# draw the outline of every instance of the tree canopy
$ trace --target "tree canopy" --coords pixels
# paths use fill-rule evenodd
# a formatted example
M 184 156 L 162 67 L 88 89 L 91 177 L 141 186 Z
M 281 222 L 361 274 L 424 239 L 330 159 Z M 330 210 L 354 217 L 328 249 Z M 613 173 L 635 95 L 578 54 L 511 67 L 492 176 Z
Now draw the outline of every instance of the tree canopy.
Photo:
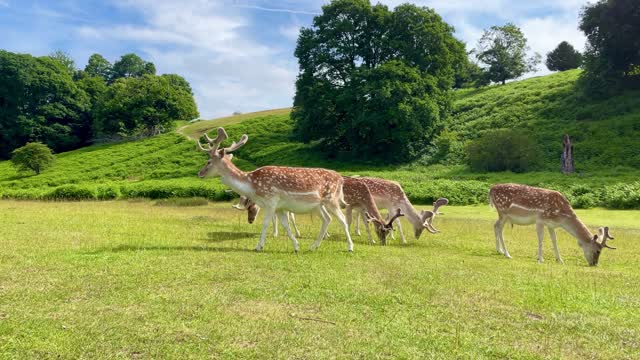
M 587 5 L 582 10 L 579 28 L 587 35 L 587 47 L 584 58 L 584 79 L 592 94 L 601 94 L 619 89 L 630 88 L 640 88 L 640 35 L 640 2 L 636 0 L 601 0 L 596 3 Z
M 457 67 L 463 62 L 466 56 L 463 44 L 453 37 L 453 30 L 433 9 L 407 4 L 400 5 L 392 11 L 380 4 L 372 6 L 368 0 L 336 0 L 322 7 L 322 13 L 314 18 L 313 27 L 301 29 L 295 52 L 300 69 L 296 84 L 293 117 L 298 135 L 305 141 L 320 140 L 325 150 L 334 155 L 338 152 L 347 152 L 358 157 L 377 157 L 396 161 L 418 155 L 439 129 L 450 108 L 450 98 L 447 90 L 452 88 Z
M 547 68 L 552 71 L 564 71 L 580 67 L 582 62 L 582 55 L 579 51 L 575 50 L 573 46 L 564 40 L 551 52 L 547 53 L 546 64 Z
M 84 70 L 76 71 L 73 60 L 61 51 L 45 57 L 34 57 L 30 55 L 18 54 L 0 50 L 0 160 L 9 158 L 12 151 L 28 142 L 42 142 L 57 152 L 67 151 L 89 144 L 95 136 L 128 135 L 155 135 L 175 120 L 191 120 L 198 115 L 191 87 L 185 79 L 175 74 L 155 75 L 155 67 L 134 54 L 125 55 L 117 64 L 122 78 L 114 78 L 110 63 L 99 54 L 93 54 Z
M 503 26 L 493 26 L 485 31 L 478 43 L 476 50 L 476 56 L 481 63 L 485 65 L 484 71 L 490 81 L 503 84 L 508 80 L 517 78 L 528 72 L 535 71 L 537 65 L 540 61 L 540 55 L 536 53 L 531 57 L 527 57 L 527 53 L 530 49 L 527 45 L 527 40 L 521 30 L 515 25 L 510 22 Z
M 12 153 L 11 161 L 16 168 L 21 171 L 33 171 L 38 175 L 42 171 L 52 166 L 55 159 L 50 149 L 45 145 L 36 141 L 35 143 L 28 143 L 24 146 L 14 150 Z

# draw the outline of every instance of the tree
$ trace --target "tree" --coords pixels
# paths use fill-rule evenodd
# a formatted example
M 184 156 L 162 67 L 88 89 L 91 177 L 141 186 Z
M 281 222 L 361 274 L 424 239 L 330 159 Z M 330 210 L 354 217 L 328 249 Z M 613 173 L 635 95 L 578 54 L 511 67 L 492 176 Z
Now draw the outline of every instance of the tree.
M 112 64 L 99 54 L 96 53 L 91 55 L 86 66 L 84 70 L 87 75 L 91 77 L 102 77 L 106 81 L 110 80 L 112 73 Z
M 599 2 L 583 7 L 579 27 L 587 37 L 587 46 L 584 58 L 584 66 L 583 81 L 587 86 L 587 90 L 594 95 L 604 95 L 608 93 L 627 88 L 640 88 L 640 35 L 640 3 L 636 0 L 600 0 Z
M 485 65 L 484 71 L 490 81 L 497 82 L 504 84 L 508 80 L 517 78 L 528 72 L 535 71 L 537 65 L 540 61 L 540 55 L 536 53 L 531 57 L 527 59 L 527 53 L 530 49 L 527 45 L 527 41 L 522 32 L 517 26 L 511 23 L 501 26 L 493 26 L 489 29 L 485 30 L 477 45 L 476 52 L 478 60 Z
M 190 120 L 198 116 L 196 105 L 192 94 L 186 91 L 184 85 L 176 85 L 170 81 L 176 77 L 169 77 L 149 75 L 143 75 L 142 77 L 118 79 L 108 88 L 95 108 L 95 128 L 97 133 L 105 135 L 119 134 L 124 135 L 154 135 L 171 125 L 174 120 Z
M 301 29 L 295 52 L 300 67 L 292 116 L 295 122 L 296 133 L 305 142 L 318 140 L 331 157 L 342 151 L 358 158 L 381 158 L 398 161 L 417 156 L 438 131 L 450 108 L 450 90 L 453 85 L 456 69 L 465 57 L 464 45 L 453 37 L 453 28 L 431 9 L 408 4 L 400 5 L 392 11 L 382 4 L 372 6 L 368 0 L 336 0 L 322 7 L 322 13 L 314 18 L 313 27 Z
M 70 55 L 65 52 L 61 50 L 57 50 L 55 51 L 49 55 L 50 58 L 55 60 L 62 64 L 65 69 L 69 72 L 69 74 L 73 75 L 76 70 L 75 67 L 75 62 L 70 56 Z
M 145 75 L 155 75 L 156 70 L 154 64 L 143 60 L 138 55 L 131 53 L 123 55 L 118 61 L 116 61 L 113 66 L 111 79 L 112 81 L 119 78 L 138 77 Z
M 486 171 L 494 172 L 501 171 L 526 172 L 539 165 L 542 155 L 541 151 L 538 146 L 532 139 L 531 134 L 519 130 L 509 129 L 502 129 L 490 131 L 486 133 L 478 139 L 468 144 L 466 149 L 467 155 L 467 162 L 472 170 L 481 172 Z
M 24 146 L 14 150 L 12 153 L 11 161 L 18 170 L 25 171 L 33 171 L 38 175 L 42 171 L 52 166 L 55 159 L 50 149 L 45 145 L 38 142 L 28 143 Z
M 547 68 L 552 71 L 564 71 L 580 67 L 582 60 L 582 55 L 579 51 L 575 50 L 573 46 L 564 40 L 551 52 L 547 53 L 546 64 Z
M 49 57 L 36 58 L 29 55 L 16 54 L 0 50 L 0 158 L 8 158 L 12 150 L 29 141 L 42 141 L 57 152 L 74 149 L 85 144 L 88 139 L 83 137 L 84 129 L 88 126 L 86 114 L 89 109 L 89 96 L 75 84 L 67 68 L 60 62 Z

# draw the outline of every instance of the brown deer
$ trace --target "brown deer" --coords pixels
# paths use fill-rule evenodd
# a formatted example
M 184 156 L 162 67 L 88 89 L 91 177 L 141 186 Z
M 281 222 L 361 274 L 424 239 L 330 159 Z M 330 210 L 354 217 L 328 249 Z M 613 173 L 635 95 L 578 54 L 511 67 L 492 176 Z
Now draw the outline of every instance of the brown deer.
M 219 176 L 222 183 L 230 187 L 233 191 L 250 199 L 265 210 L 265 214 L 261 236 L 255 251 L 261 251 L 264 247 L 267 229 L 272 217 L 276 214 L 292 242 L 295 252 L 299 249 L 298 241 L 292 234 L 287 218 L 286 212 L 301 213 L 318 213 L 322 219 L 321 231 L 311 247 L 312 251 L 319 247 L 333 215 L 337 218 L 344 230 L 347 239 L 348 251 L 353 251 L 353 243 L 351 239 L 345 217 L 339 208 L 344 202 L 342 188 L 343 180 L 341 175 L 331 170 L 315 168 L 301 168 L 270 166 L 262 167 L 250 172 L 245 172 L 237 168 L 231 161 L 231 153 L 246 144 L 249 136 L 243 135 L 238 143 L 234 143 L 229 147 L 219 149 L 220 144 L 229 137 L 223 128 L 218 128 L 216 139 L 210 139 L 207 134 L 204 135 L 208 143 L 207 149 L 197 140 L 198 147 L 209 154 L 210 158 L 205 165 L 199 172 L 199 177 L 212 176 Z
M 542 246 L 545 226 L 547 227 L 554 249 L 556 259 L 559 263 L 563 263 L 558 250 L 555 228 L 561 227 L 578 240 L 578 244 L 582 249 L 586 260 L 590 266 L 596 266 L 603 248 L 616 249 L 607 244 L 608 240 L 614 239 L 609 233 L 609 227 L 599 228 L 598 233 L 592 235 L 588 229 L 577 217 L 568 200 L 560 192 L 518 184 L 499 184 L 491 187 L 489 194 L 490 205 L 496 208 L 499 217 L 494 226 L 496 241 L 496 250 L 508 258 L 512 258 L 505 245 L 503 235 L 503 226 L 508 223 L 520 225 L 528 225 L 535 224 L 538 238 L 538 262 L 543 263 Z
M 260 210 L 260 207 L 248 198 L 245 196 L 241 196 L 239 200 L 238 204 L 232 205 L 233 208 L 242 211 L 247 211 L 247 220 L 249 224 L 252 224 L 255 220 Z M 289 224 L 293 226 L 297 237 L 300 237 L 301 235 L 296 223 L 294 214 L 288 211 L 287 214 Z M 275 215 L 272 219 L 274 237 L 278 237 L 278 231 L 277 218 Z
M 383 179 L 366 177 L 358 177 L 357 179 L 365 183 L 369 189 L 373 197 L 378 208 L 387 209 L 389 216 L 397 213 L 398 209 L 404 214 L 414 230 L 414 235 L 417 240 L 425 229 L 430 232 L 435 234 L 439 231 L 433 227 L 432 223 L 439 207 L 448 203 L 447 199 L 442 198 L 434 203 L 434 211 L 424 211 L 418 212 L 411 203 L 399 183 L 392 181 Z M 400 222 L 396 217 L 394 220 L 400 232 L 402 243 L 406 245 L 406 240 L 404 236 Z M 347 212 L 351 211 L 347 206 Z M 356 220 L 356 225 L 359 226 Z M 359 234 L 359 227 L 357 231 Z
M 346 203 L 348 204 L 347 209 L 347 223 L 350 227 L 352 216 L 352 211 L 356 209 L 356 213 L 362 215 L 362 219 L 373 223 L 376 234 L 382 245 L 386 245 L 386 239 L 388 235 L 393 229 L 393 222 L 399 217 L 404 216 L 399 208 L 387 223 L 385 222 L 376 205 L 375 200 L 366 183 L 359 178 L 349 177 L 344 177 L 343 191 Z M 375 244 L 368 226 L 365 224 L 369 241 L 371 244 Z

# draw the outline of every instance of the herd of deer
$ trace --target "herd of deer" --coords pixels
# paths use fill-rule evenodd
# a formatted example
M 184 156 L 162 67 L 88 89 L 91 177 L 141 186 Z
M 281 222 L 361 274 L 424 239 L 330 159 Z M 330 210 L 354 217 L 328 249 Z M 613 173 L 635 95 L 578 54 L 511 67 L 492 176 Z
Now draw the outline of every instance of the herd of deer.
M 365 177 L 346 177 L 327 169 L 266 166 L 247 173 L 239 169 L 232 163 L 233 152 L 247 143 L 248 136 L 243 134 L 240 140 L 223 149 L 219 145 L 229 137 L 223 128 L 218 128 L 216 139 L 211 139 L 205 132 L 204 136 L 208 143 L 206 148 L 198 141 L 197 146 L 211 157 L 199 173 L 200 177 L 219 176 L 222 182 L 241 196 L 240 201 L 234 208 L 248 211 L 248 221 L 252 224 L 261 208 L 265 211 L 261 235 L 256 251 L 264 249 L 268 226 L 273 221 L 274 231 L 277 235 L 277 217 L 292 242 L 295 251 L 299 251 L 299 244 L 291 230 L 290 223 L 295 228 L 298 238 L 300 233 L 295 223 L 295 213 L 313 213 L 319 215 L 322 220 L 321 230 L 311 247 L 312 251 L 319 247 L 322 240 L 328 236 L 327 230 L 333 215 L 337 219 L 345 233 L 349 251 L 354 251 L 349 229 L 355 210 L 357 233 L 360 234 L 358 216 L 362 218 L 370 243 L 375 243 L 371 235 L 368 224 L 372 222 L 379 241 L 384 245 L 389 234 L 393 237 L 393 224 L 398 226 L 402 243 L 407 243 L 398 217 L 405 216 L 414 229 L 414 235 L 417 240 L 425 229 L 431 233 L 437 233 L 433 221 L 440 207 L 448 203 L 447 198 L 439 198 L 433 205 L 433 210 L 420 212 L 415 210 L 399 183 L 387 180 Z M 495 224 L 496 250 L 507 258 L 511 257 L 505 245 L 502 232 L 507 223 L 522 225 L 536 224 L 538 239 L 538 261 L 543 262 L 542 243 L 546 226 L 553 244 L 556 260 L 562 264 L 556 241 L 555 228 L 560 227 L 576 238 L 590 266 L 597 265 L 602 248 L 616 249 L 606 243 L 613 238 L 609 233 L 609 227 L 600 228 L 594 236 L 577 217 L 567 199 L 560 192 L 516 184 L 500 184 L 492 187 L 489 193 L 490 204 L 498 210 L 499 219 Z M 388 209 L 388 218 L 384 220 L 378 208 Z M 341 211 L 346 206 L 346 217 Z

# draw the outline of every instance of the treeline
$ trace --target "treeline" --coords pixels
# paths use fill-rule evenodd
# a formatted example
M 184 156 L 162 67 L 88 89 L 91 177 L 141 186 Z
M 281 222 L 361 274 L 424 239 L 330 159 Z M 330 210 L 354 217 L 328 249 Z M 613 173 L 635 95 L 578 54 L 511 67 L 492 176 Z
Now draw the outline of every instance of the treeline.
M 0 159 L 9 159 L 12 151 L 28 142 L 38 141 L 47 145 L 56 152 L 68 151 L 90 144 L 97 138 L 113 138 L 154 135 L 170 127 L 174 120 L 189 120 L 197 117 L 198 113 L 190 85 L 184 78 L 175 74 L 156 75 L 154 63 L 145 61 L 135 54 L 126 54 L 113 64 L 98 54 L 93 54 L 84 69 L 77 69 L 74 62 L 68 55 L 59 51 L 44 57 L 37 57 L 0 50 Z
M 307 143 L 314 142 L 330 157 L 344 157 L 354 159 L 377 159 L 393 162 L 405 162 L 427 154 L 439 134 L 447 130 L 452 108 L 451 90 L 505 83 L 537 69 L 542 60 L 541 54 L 531 53 L 523 32 L 513 23 L 487 28 L 473 50 L 454 37 L 454 29 L 432 9 L 411 4 L 402 4 L 393 9 L 381 4 L 372 5 L 369 0 L 334 0 L 322 7 L 322 13 L 314 18 L 312 26 L 300 30 L 295 55 L 300 63 L 292 116 L 298 138 Z M 547 54 L 545 63 L 549 69 L 563 71 L 583 66 L 584 70 L 579 90 L 586 98 L 611 95 L 632 88 L 640 88 L 640 2 L 636 0 L 601 0 L 583 7 L 580 17 L 580 29 L 587 35 L 586 53 L 582 54 L 565 41 L 559 42 L 557 48 Z

